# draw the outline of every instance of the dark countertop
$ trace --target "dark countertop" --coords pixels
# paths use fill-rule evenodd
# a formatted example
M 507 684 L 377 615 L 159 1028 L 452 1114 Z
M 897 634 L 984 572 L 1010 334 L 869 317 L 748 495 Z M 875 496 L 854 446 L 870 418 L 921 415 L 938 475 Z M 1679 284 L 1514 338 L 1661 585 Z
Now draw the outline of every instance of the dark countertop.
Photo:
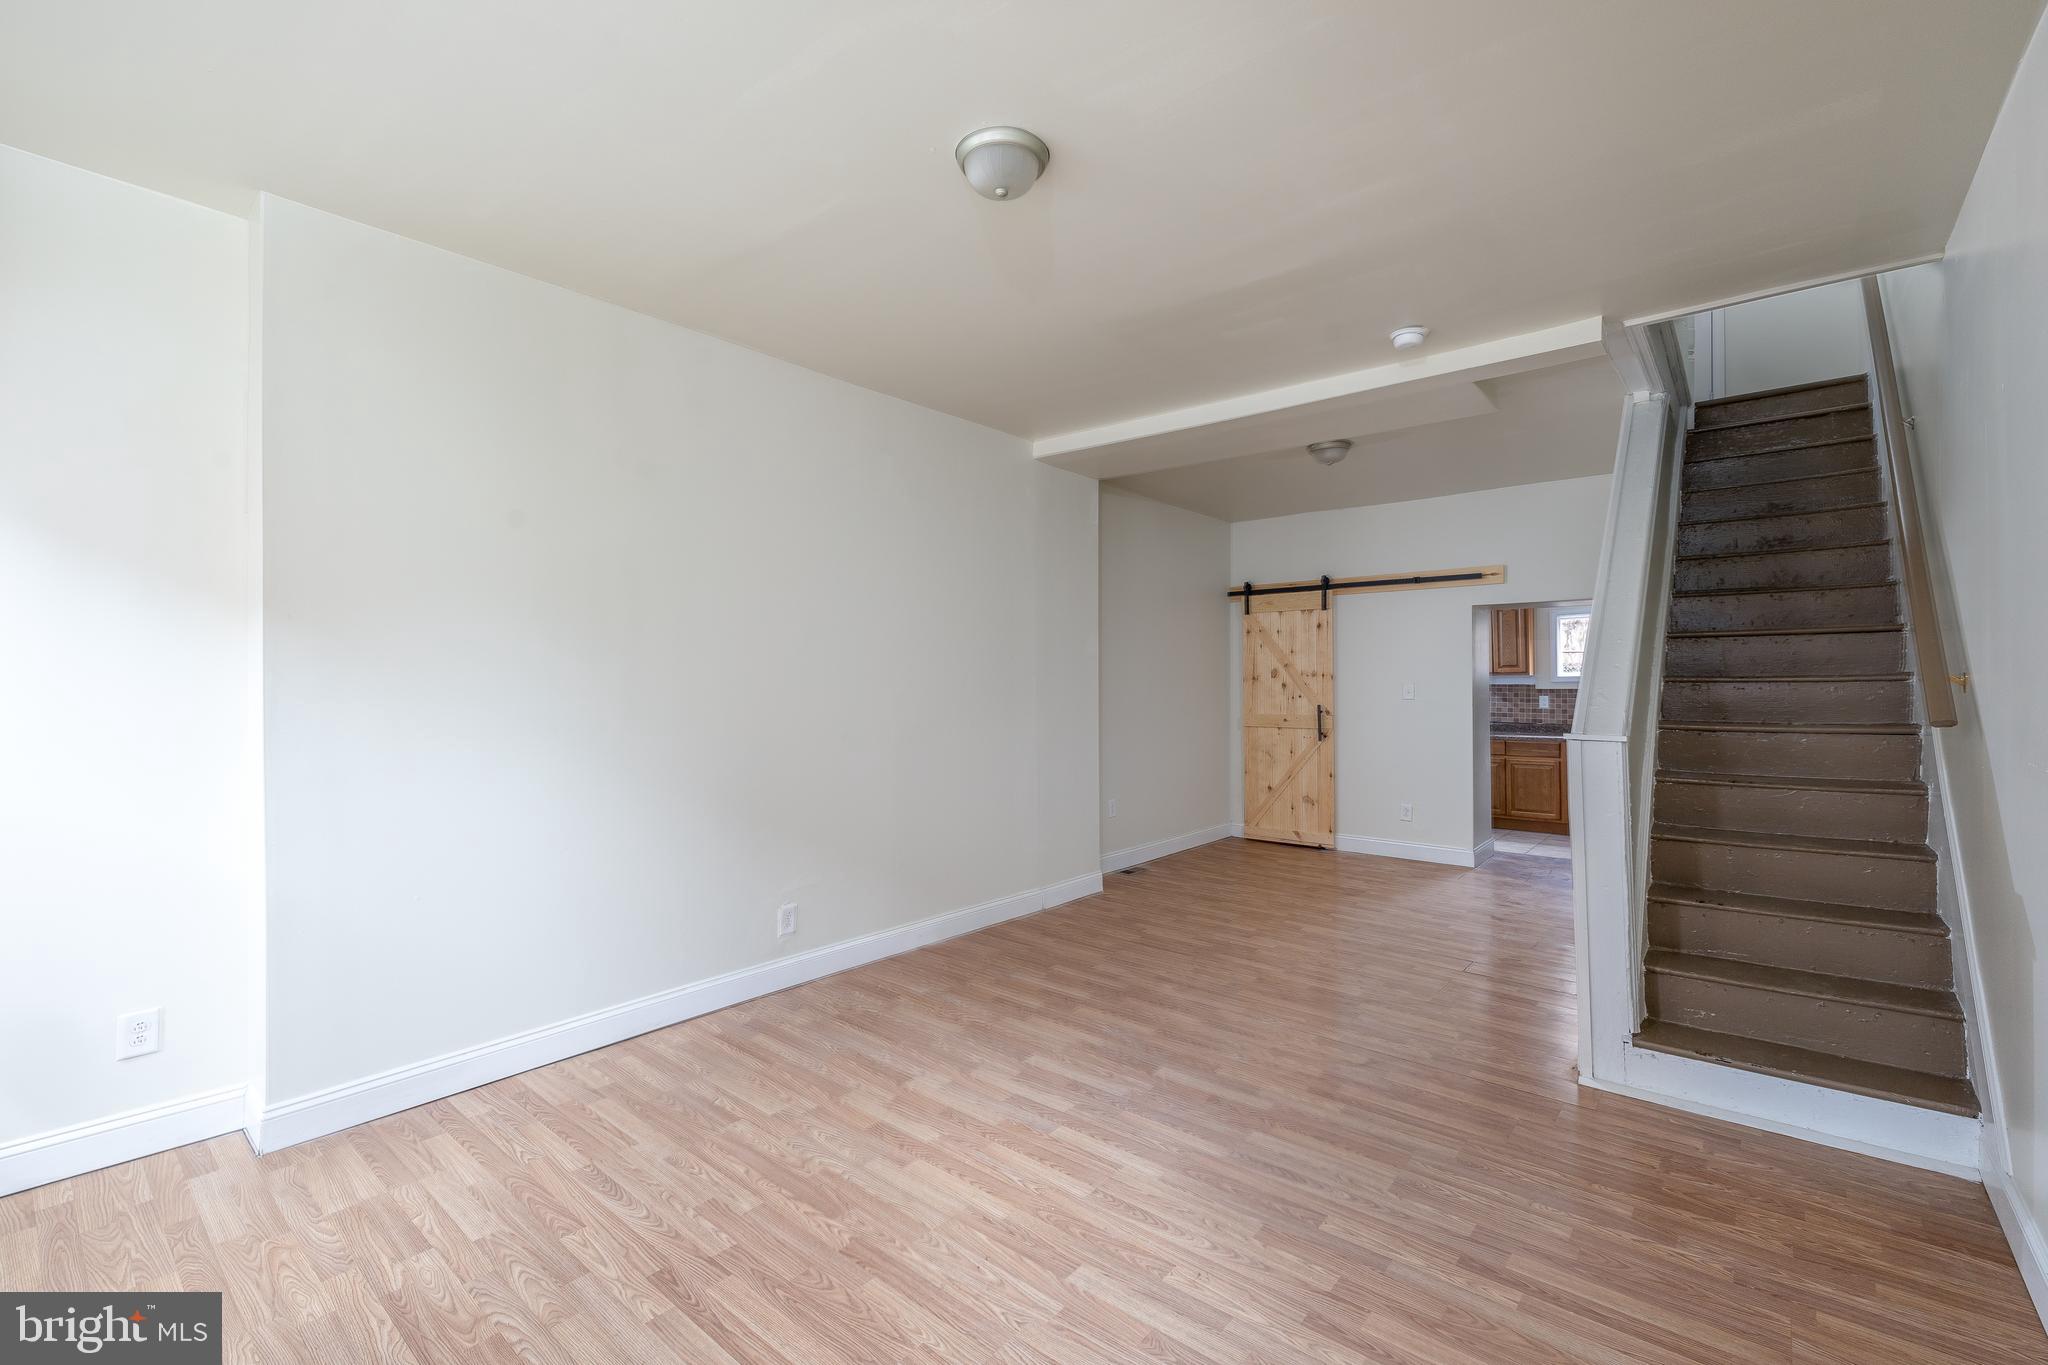
M 1569 725 L 1548 726 L 1522 723 L 1496 723 L 1490 726 L 1490 735 L 1494 738 L 1512 738 L 1555 739 L 1564 737 L 1569 731 Z

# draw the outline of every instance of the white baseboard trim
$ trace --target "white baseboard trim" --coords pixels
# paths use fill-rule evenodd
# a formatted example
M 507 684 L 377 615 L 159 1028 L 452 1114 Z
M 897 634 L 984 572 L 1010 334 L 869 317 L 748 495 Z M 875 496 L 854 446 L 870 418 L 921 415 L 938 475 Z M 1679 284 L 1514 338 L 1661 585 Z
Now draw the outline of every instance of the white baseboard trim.
M 1465 847 L 1373 838 L 1339 833 L 1335 845 L 1339 851 L 1398 858 L 1468 868 L 1476 866 L 1478 861 L 1477 850 Z
M 244 1090 L 237 1086 L 202 1093 L 41 1134 L 0 1147 L 0 1197 L 34 1187 L 240 1130 L 244 1120 Z
M 1101 872 L 1111 873 L 1230 837 L 1238 827 L 1228 824 L 1219 825 L 1105 854 L 1101 860 Z
M 1101 893 L 1104 888 L 1102 873 L 1098 871 L 1068 879 L 1045 888 L 1041 908 L 1051 908 L 1089 895 Z
M 275 1151 L 758 997 L 1026 915 L 1102 890 L 1101 873 L 1090 873 L 1042 889 L 1025 892 L 739 970 L 270 1105 L 247 1124 L 248 1139 L 260 1154 Z
M 1582 1085 L 1714 1118 L 1974 1181 L 1980 1180 L 1981 1127 L 1978 1120 L 1630 1046 L 1623 1047 L 1624 1080 L 1618 1082 L 1581 1076 Z
M 1987 1166 L 1984 1171 L 1984 1184 L 1995 1212 L 2009 1242 L 2019 1269 L 2044 1328 L 2048 1331 L 2048 1238 L 2013 1186 L 2008 1171 Z

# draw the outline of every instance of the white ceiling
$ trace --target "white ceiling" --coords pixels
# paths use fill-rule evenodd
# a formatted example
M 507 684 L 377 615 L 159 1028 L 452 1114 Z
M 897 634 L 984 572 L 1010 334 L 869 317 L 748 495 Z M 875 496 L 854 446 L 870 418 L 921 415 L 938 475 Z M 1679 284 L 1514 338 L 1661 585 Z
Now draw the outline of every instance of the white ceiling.
M 260 188 L 634 307 L 846 379 L 1035 438 L 1383 362 L 1392 325 L 1427 322 L 1433 345 L 1459 347 L 1588 317 L 1641 315 L 1941 249 L 2041 0 L 1551 0 L 1031 0 L 701 0 L 365 0 L 328 4 L 201 0 L 149 4 L 7 0 L 0 4 L 0 141 L 239 212 Z M 986 122 L 1022 122 L 1054 147 L 1047 179 L 1023 201 L 995 205 L 968 192 L 950 157 L 959 135 Z
M 1604 357 L 1478 382 L 1494 406 L 1490 412 L 1375 434 L 1331 432 L 1354 439 L 1354 448 L 1340 465 L 1321 467 L 1298 445 L 1259 451 L 1238 459 L 1201 463 L 1107 480 L 1109 485 L 1233 522 L 1317 510 L 1393 502 L 1605 473 L 1613 468 L 1623 392 L 1619 374 Z

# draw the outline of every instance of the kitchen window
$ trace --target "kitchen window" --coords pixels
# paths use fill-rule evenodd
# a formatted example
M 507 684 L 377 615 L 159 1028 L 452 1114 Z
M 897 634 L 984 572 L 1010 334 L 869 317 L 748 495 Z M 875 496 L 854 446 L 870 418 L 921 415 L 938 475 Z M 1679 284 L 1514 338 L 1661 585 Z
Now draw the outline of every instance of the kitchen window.
M 1581 678 L 1590 627 L 1590 612 L 1559 612 L 1553 619 L 1553 636 L 1555 671 L 1557 678 Z

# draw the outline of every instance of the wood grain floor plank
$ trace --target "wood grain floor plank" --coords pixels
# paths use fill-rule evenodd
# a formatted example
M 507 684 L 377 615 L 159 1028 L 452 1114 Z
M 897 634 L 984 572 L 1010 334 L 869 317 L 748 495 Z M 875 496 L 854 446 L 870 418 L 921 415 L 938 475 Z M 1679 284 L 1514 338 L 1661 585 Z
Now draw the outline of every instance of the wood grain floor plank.
M 1568 862 L 1501 856 L 1473 871 L 1227 840 L 1110 877 L 1104 895 L 756 1001 L 263 1158 L 227 1137 L 0 1200 L 0 1273 L 9 1288 L 223 1288 L 232 1361 L 491 1365 L 698 1361 L 1326 1362 L 2003 1362 L 2048 1361 L 2048 1344 L 1979 1187 L 1577 1087 Z

